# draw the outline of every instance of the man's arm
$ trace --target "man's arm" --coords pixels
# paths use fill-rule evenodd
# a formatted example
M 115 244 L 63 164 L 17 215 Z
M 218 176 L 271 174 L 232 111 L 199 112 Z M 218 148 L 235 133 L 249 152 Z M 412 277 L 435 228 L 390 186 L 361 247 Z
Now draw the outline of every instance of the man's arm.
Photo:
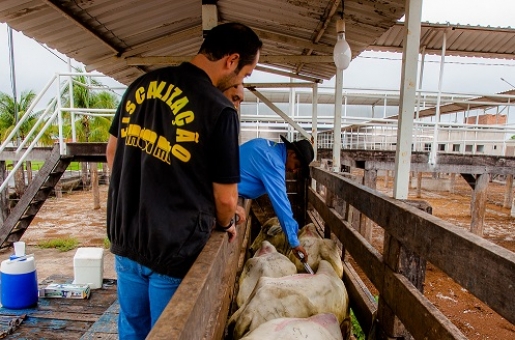
M 304 253 L 304 259 L 301 259 L 302 262 L 307 262 L 308 258 L 308 253 L 300 244 L 298 237 L 299 226 L 297 222 L 293 217 L 293 213 L 290 202 L 287 195 L 285 173 L 284 169 L 271 166 L 264 166 L 260 172 L 261 174 L 261 179 L 266 189 L 273 207 L 289 243 L 290 247 L 294 250 L 294 255 L 300 259 L 299 252 Z
M 110 135 L 106 150 L 106 156 L 109 169 L 113 170 L 112 169 L 113 164 L 115 155 L 117 140 L 117 138 L 112 135 Z
M 217 223 L 221 226 L 227 226 L 235 215 L 236 211 L 238 197 L 237 190 L 237 183 L 229 184 L 213 183 L 213 187 L 216 210 L 216 219 Z M 229 233 L 229 241 L 232 241 L 236 235 L 236 230 L 234 225 L 226 231 Z

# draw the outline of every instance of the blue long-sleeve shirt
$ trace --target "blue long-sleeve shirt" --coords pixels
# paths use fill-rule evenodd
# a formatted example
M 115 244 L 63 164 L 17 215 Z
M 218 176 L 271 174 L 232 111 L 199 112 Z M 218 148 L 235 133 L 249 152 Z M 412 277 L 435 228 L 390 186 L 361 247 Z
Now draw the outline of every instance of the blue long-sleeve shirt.
M 238 192 L 240 196 L 250 199 L 254 199 L 266 193 L 268 194 L 280 223 L 289 243 L 292 248 L 299 246 L 298 233 L 299 228 L 298 224 L 294 218 L 290 203 L 287 196 L 285 175 L 287 154 L 286 145 L 261 138 L 257 138 L 248 141 L 240 146 L 240 176 L 241 180 L 238 186 Z

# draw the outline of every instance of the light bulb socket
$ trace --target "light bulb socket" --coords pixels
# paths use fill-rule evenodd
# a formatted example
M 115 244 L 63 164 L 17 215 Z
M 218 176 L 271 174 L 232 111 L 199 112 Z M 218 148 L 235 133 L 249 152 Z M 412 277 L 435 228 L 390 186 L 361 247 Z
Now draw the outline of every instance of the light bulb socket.
M 336 23 L 336 31 L 338 35 L 341 34 L 345 34 L 345 20 L 343 19 L 338 19 Z

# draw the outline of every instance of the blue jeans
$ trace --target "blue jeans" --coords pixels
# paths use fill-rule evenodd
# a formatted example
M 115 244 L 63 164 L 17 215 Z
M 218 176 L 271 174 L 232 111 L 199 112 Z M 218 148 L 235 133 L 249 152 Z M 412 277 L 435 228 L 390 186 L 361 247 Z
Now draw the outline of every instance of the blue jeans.
M 180 279 L 156 273 L 149 268 L 142 265 L 125 257 L 115 255 L 115 267 L 117 275 L 117 289 L 120 308 L 118 323 L 118 332 L 120 340 L 138 339 L 145 339 L 163 311 L 178 287 L 182 279 Z

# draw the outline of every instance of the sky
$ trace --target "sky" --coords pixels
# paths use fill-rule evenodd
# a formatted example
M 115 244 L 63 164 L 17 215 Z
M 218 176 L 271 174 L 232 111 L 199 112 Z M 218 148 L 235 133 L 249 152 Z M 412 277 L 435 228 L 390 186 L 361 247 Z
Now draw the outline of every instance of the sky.
M 494 93 L 508 90 L 513 87 L 499 78 L 503 78 L 515 86 L 515 61 L 496 59 L 446 57 L 445 72 L 442 81 L 442 90 L 449 92 L 477 94 Z M 423 0 L 422 20 L 434 23 L 464 24 L 497 27 L 515 26 L 515 0 Z M 68 71 L 67 57 L 53 50 L 48 49 L 19 32 L 13 31 L 13 40 L 15 59 L 15 71 L 17 92 L 32 90 L 38 94 L 56 73 Z M 353 60 L 344 74 L 344 87 L 398 90 L 400 85 L 401 63 L 401 54 L 373 52 L 365 52 Z M 7 32 L 7 25 L 0 22 L 0 91 L 12 95 Z M 422 89 L 430 91 L 438 90 L 439 56 L 426 56 L 426 61 Z M 246 82 L 289 81 L 285 78 L 256 71 Z M 334 86 L 334 79 L 324 82 L 321 86 Z M 117 85 L 115 81 L 106 79 L 101 82 L 110 85 Z M 72 66 L 80 66 L 78 62 L 72 60 Z

